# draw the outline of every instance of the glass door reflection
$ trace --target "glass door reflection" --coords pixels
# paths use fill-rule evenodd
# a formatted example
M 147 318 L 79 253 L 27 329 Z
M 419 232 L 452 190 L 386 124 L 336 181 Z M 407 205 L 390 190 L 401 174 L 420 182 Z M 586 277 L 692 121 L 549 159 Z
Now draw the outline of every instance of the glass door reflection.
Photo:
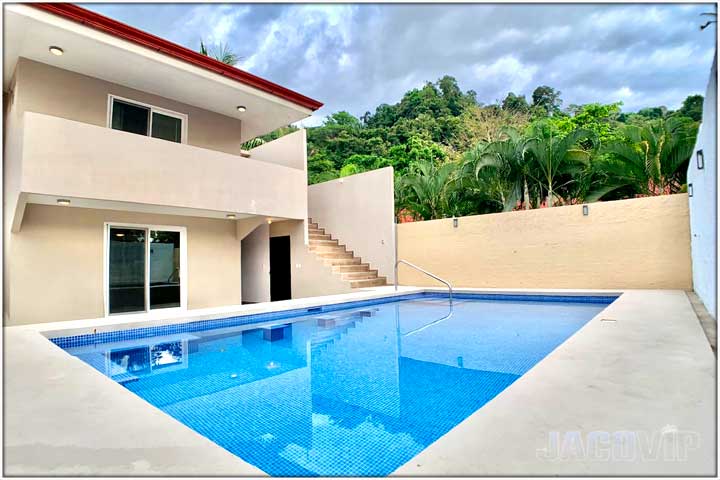
M 144 311 L 146 307 L 145 297 L 146 273 L 146 243 L 147 231 L 143 229 L 118 227 L 110 227 L 109 238 L 108 282 L 109 288 L 109 314 Z
M 150 309 L 181 307 L 180 251 L 180 231 L 168 231 L 150 230 L 150 245 L 149 258 L 150 270 L 149 289 Z

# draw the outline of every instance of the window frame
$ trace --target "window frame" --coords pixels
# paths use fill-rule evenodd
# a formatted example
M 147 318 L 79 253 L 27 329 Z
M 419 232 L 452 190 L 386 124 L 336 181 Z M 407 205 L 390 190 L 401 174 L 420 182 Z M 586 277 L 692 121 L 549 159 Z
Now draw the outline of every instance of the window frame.
M 158 113 L 167 116 L 179 119 L 181 122 L 181 144 L 187 144 L 188 119 L 188 115 L 143 102 L 127 98 L 110 93 L 108 96 L 108 103 L 106 123 L 107 128 L 113 129 L 112 123 L 114 100 L 118 100 L 122 102 L 149 109 L 149 115 L 147 132 L 145 136 L 149 138 L 178 143 L 152 136 L 152 127 L 153 113 Z
M 161 314 L 161 312 L 182 312 L 187 311 L 188 283 L 187 268 L 187 227 L 183 226 L 148 224 L 141 224 L 121 222 L 104 222 L 103 227 L 104 231 L 103 248 L 103 294 L 104 318 L 126 315 L 138 315 L 151 316 Z M 109 313 L 109 287 L 110 229 L 114 227 L 142 229 L 146 231 L 145 254 L 145 309 L 141 311 L 116 313 Z M 174 307 L 154 309 L 150 308 L 150 230 L 180 232 L 180 307 Z

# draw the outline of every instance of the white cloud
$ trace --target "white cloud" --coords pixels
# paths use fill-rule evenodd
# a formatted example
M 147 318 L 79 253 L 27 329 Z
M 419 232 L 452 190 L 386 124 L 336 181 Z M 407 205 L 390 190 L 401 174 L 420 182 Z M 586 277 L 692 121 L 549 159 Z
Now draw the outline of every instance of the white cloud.
M 226 44 L 235 30 L 241 19 L 250 13 L 250 6 L 221 5 L 215 6 L 208 4 L 194 6 L 184 19 L 182 27 L 198 33 L 198 36 L 209 44 Z
M 700 33 L 701 12 L 714 9 L 706 5 L 640 4 L 451 4 L 441 5 L 419 4 L 231 4 L 147 4 L 143 5 L 93 4 L 88 7 L 196 49 L 199 39 L 225 42 L 243 58 L 238 66 L 326 103 L 326 107 L 306 122 L 318 122 L 327 114 L 344 109 L 358 116 L 382 103 L 396 103 L 407 90 L 449 74 L 456 77 L 462 90 L 475 89 L 479 101 L 486 103 L 501 99 L 510 91 L 528 96 L 537 85 L 547 84 L 561 91 L 564 104 L 624 101 L 624 111 L 660 105 L 676 108 L 687 95 L 704 92 L 715 46 L 714 26 Z
M 626 86 L 624 86 L 617 90 L 616 90 L 615 94 L 618 98 L 618 99 L 623 101 L 629 98 L 633 95 L 633 93 L 632 89 Z
M 524 91 L 532 82 L 539 67 L 532 65 L 525 65 L 516 58 L 512 56 L 504 56 L 489 64 L 477 64 L 474 69 L 476 78 L 485 83 L 503 85 L 508 91 L 519 92 Z

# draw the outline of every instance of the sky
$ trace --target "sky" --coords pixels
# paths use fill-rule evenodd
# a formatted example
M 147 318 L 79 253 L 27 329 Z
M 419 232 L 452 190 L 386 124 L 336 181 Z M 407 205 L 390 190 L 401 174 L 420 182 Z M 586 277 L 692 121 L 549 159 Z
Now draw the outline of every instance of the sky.
M 357 117 L 383 103 L 396 104 L 405 92 L 446 75 L 455 76 L 462 90 L 475 90 L 479 101 L 487 105 L 500 101 L 511 91 L 529 98 L 537 85 L 549 85 L 561 91 L 564 107 L 571 104 L 623 102 L 623 111 L 663 105 L 676 110 L 688 95 L 705 92 L 715 48 L 716 23 L 701 32 L 698 27 L 708 19 L 699 13 L 716 11 L 714 4 L 636 4 L 632 5 L 566 4 L 200 4 L 80 4 L 85 7 L 197 51 L 201 39 L 210 44 L 226 44 L 242 58 L 236 66 L 325 103 L 304 125 L 319 125 L 325 116 L 344 109 Z

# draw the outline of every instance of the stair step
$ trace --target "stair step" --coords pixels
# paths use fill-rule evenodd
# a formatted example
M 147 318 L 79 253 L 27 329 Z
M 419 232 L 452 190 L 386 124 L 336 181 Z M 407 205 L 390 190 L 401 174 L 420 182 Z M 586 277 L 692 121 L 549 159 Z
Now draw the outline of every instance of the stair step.
M 315 252 L 318 257 L 325 259 L 353 259 L 353 252 Z
M 355 280 L 374 279 L 378 278 L 378 274 L 377 270 L 370 270 L 366 271 L 352 272 L 347 272 L 341 273 L 342 280 Z
M 339 242 L 337 239 L 331 240 L 333 239 L 318 239 L 310 237 L 310 246 L 339 246 Z M 327 235 L 328 237 L 331 235 Z
M 308 248 L 309 250 L 319 254 L 320 253 L 354 253 L 351 251 L 347 251 L 345 245 L 309 245 Z
M 309 238 L 311 241 L 314 240 L 331 240 L 332 238 L 330 234 L 310 233 L 309 234 Z
M 319 225 L 316 223 L 309 223 L 308 225 L 308 229 L 319 229 Z
M 379 277 L 371 279 L 350 280 L 351 288 L 363 288 L 370 287 L 383 286 L 387 284 L 385 277 Z
M 308 228 L 308 231 L 309 235 L 318 234 L 325 234 L 325 229 L 323 228 Z
M 339 266 L 358 265 L 362 262 L 361 258 L 357 257 L 348 256 L 342 257 L 321 257 L 325 265 L 329 265 L 335 267 Z M 327 253 L 322 255 L 328 255 Z
M 357 263 L 359 264 L 345 265 L 337 265 L 333 266 L 333 273 L 358 272 L 363 272 L 369 270 L 369 264 L 365 263 Z

